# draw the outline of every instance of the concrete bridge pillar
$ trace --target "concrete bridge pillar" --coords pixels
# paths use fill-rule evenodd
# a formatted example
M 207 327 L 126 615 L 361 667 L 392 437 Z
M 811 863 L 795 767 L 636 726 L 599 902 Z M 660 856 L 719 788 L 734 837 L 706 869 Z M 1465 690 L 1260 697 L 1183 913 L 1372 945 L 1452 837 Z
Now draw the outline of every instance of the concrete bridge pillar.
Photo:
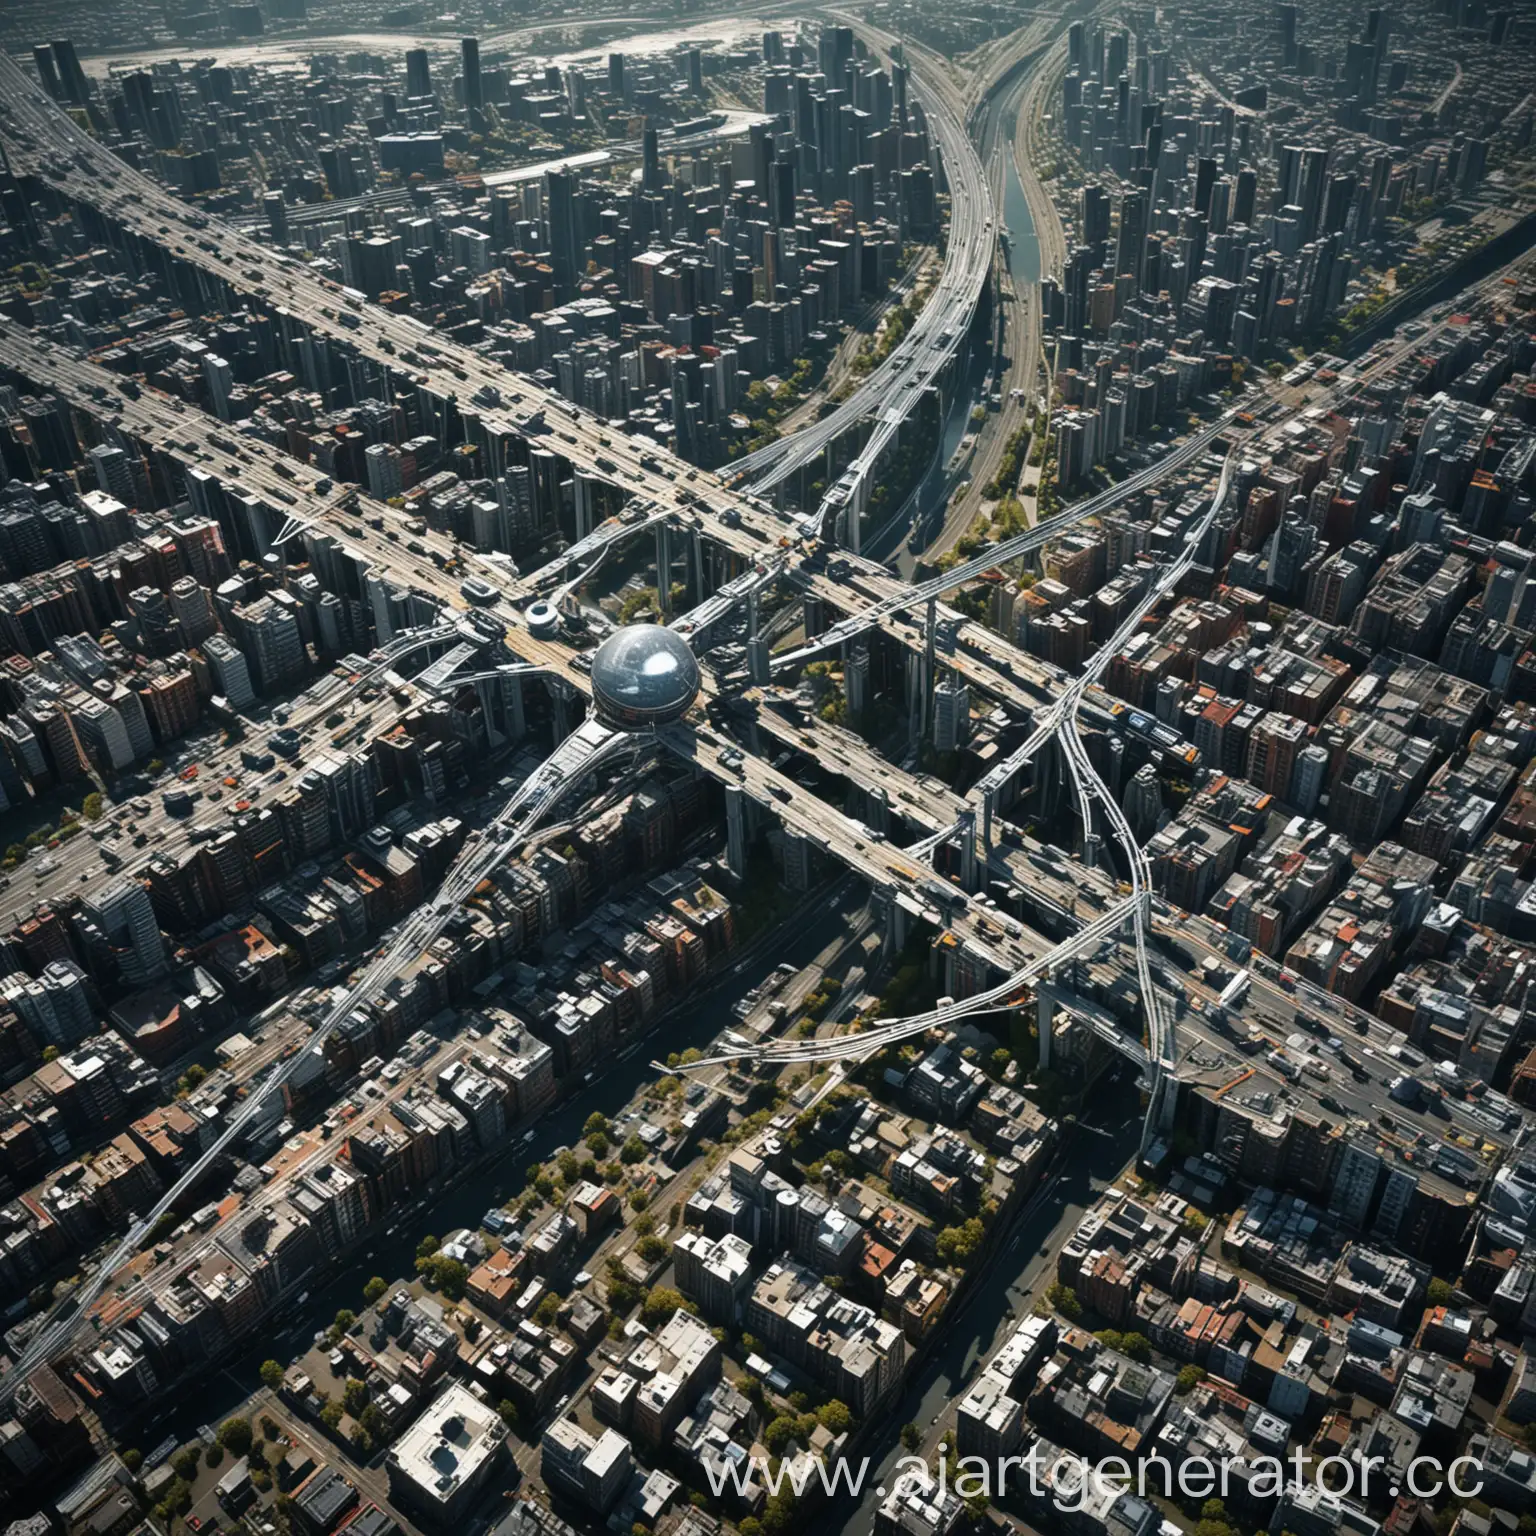
M 664 615 L 671 615 L 670 593 L 672 561 L 672 530 L 665 521 L 656 523 L 656 552 L 657 600 L 659 611 Z
M 521 740 L 526 734 L 526 722 L 522 683 L 520 678 L 513 676 L 502 681 L 502 694 L 507 723 L 508 733 L 513 740 Z
M 961 852 L 961 879 L 963 888 L 968 892 L 975 892 L 978 888 L 978 864 L 976 846 L 976 818 L 974 810 L 967 810 L 959 817 L 959 833 Z
M 1053 1023 L 1055 1011 L 1055 999 L 1052 987 L 1053 972 L 1048 972 L 1046 977 L 1041 979 L 1037 992 L 1038 1065 L 1043 1070 L 1050 1068 Z

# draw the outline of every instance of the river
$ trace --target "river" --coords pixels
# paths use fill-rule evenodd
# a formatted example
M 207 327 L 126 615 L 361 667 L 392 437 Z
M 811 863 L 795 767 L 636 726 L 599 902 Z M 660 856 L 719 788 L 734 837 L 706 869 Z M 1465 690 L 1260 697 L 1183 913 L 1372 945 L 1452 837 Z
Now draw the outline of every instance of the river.
M 1004 163 L 1003 221 L 1009 232 L 1009 267 L 1016 293 L 1021 294 L 1039 283 L 1041 274 L 1040 249 L 1029 203 L 1021 183 L 1012 149 L 1019 106 L 1017 95 L 1009 102 L 1006 111 L 1007 135 L 1000 149 Z

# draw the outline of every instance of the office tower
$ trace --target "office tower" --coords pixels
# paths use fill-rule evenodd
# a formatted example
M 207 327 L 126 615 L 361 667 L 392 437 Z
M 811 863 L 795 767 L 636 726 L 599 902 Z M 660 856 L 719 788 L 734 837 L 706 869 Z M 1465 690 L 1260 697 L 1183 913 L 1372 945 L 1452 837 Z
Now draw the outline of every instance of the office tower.
M 230 706 L 237 711 L 245 710 L 257 701 L 245 655 L 227 636 L 215 634 L 209 637 L 202 646 L 202 651 L 219 694 L 226 698 Z
M 648 191 L 658 191 L 662 189 L 663 183 L 659 159 L 659 137 L 657 129 L 648 122 L 643 131 L 642 186 Z
M 64 99 L 76 105 L 87 105 L 90 95 L 88 83 L 79 62 L 73 42 L 66 39 L 52 42 L 51 49 Z
M 965 744 L 969 735 L 969 688 L 959 677 L 947 676 L 935 689 L 934 700 L 933 739 L 935 750 L 941 752 L 954 751 Z
M 270 693 L 299 676 L 305 666 L 305 652 L 297 621 L 292 612 L 270 597 L 262 597 L 252 604 L 234 606 L 233 615 L 245 646 L 254 662 L 258 683 L 263 693 Z
M 78 446 L 69 406 L 58 396 L 50 395 L 40 398 L 24 398 L 21 404 L 21 417 L 27 428 L 38 463 L 42 468 L 67 471 L 72 468 L 78 456 Z
M 411 98 L 424 98 L 432 95 L 429 59 L 426 49 L 418 48 L 406 51 L 407 80 L 407 96 Z
M 608 87 L 610 94 L 622 100 L 626 94 L 625 56 L 621 53 L 613 52 L 608 55 Z
M 823 26 L 819 40 L 819 62 L 830 89 L 839 90 L 843 87 L 845 75 L 853 57 L 853 30 L 846 26 Z
M 1276 24 L 1283 53 L 1284 62 L 1289 63 L 1293 61 L 1297 42 L 1297 30 L 1298 8 L 1295 3 L 1282 3 L 1276 7 Z
M 464 103 L 467 109 L 478 110 L 483 106 L 483 97 L 478 40 L 474 38 L 466 38 L 461 40 L 461 51 Z
M 1301 147 L 1296 145 L 1282 145 L 1279 149 L 1274 198 L 1274 208 L 1278 210 L 1294 203 L 1300 175 Z
M 170 609 L 186 646 L 196 645 L 216 631 L 216 622 L 209 592 L 190 575 L 179 578 L 170 589 Z
M 1303 239 L 1310 240 L 1317 234 L 1322 215 L 1327 175 L 1328 149 L 1319 147 L 1308 147 L 1302 151 L 1298 175 L 1296 202 L 1303 212 Z
M 214 353 L 203 353 L 202 368 L 212 410 L 223 421 L 230 421 L 230 392 L 233 387 L 233 372 L 228 361 Z
M 1080 202 L 1084 244 L 1106 246 L 1110 237 L 1112 207 L 1108 193 L 1099 185 L 1093 184 L 1082 187 Z
M 1144 841 L 1158 831 L 1164 807 L 1155 767 L 1149 763 L 1141 766 L 1132 776 L 1126 787 L 1122 804 L 1132 831 L 1138 839 Z
M 1120 201 L 1120 222 L 1116 255 L 1116 274 L 1130 274 L 1134 279 L 1137 292 L 1141 290 L 1144 275 L 1147 226 L 1147 200 L 1144 191 L 1132 191 L 1122 195 Z
M 1216 159 L 1208 157 L 1200 157 L 1197 162 L 1196 182 L 1193 205 L 1196 211 L 1209 217 L 1211 200 L 1218 169 Z
M 1356 178 L 1349 174 L 1339 174 L 1329 178 L 1319 233 L 1324 234 L 1340 233 L 1344 231 L 1349 212 L 1354 202 L 1357 188 Z
M 400 449 L 391 443 L 373 444 L 365 450 L 364 458 L 370 497 L 384 502 L 400 494 L 403 488 Z
M 770 186 L 771 216 L 774 224 L 780 227 L 791 227 L 795 221 L 796 197 L 796 163 L 791 159 L 773 161 Z
M 575 176 L 571 171 L 553 170 L 545 173 L 543 191 L 546 238 L 557 289 L 567 291 L 574 285 L 579 268 L 574 200 Z
M 132 985 L 142 984 L 161 974 L 166 966 L 165 946 L 146 890 L 136 879 L 120 876 L 86 892 L 81 901 L 81 913 L 91 937 L 99 937 L 115 959 L 122 979 Z
M 1256 209 L 1257 183 L 1257 172 L 1251 168 L 1243 168 L 1238 171 L 1232 209 L 1232 224 L 1251 227 Z
M 273 190 L 266 193 L 263 198 L 263 207 L 272 241 L 279 246 L 286 246 L 289 242 L 289 228 L 284 195 L 281 190 Z
M 102 444 L 89 450 L 88 455 L 95 469 L 97 485 L 130 510 L 136 505 L 138 499 L 130 462 L 127 454 L 122 448 L 108 444 Z
M 66 1048 L 96 1032 L 95 1011 L 91 1001 L 89 980 L 73 960 L 56 960 L 49 961 L 38 978 L 33 979 L 18 971 L 0 978 L 0 996 L 7 1008 L 21 1018 L 40 1044 Z
M 34 61 L 45 92 L 53 99 L 60 100 L 63 96 L 63 90 L 55 64 L 51 46 L 44 44 L 34 46 Z
M 704 90 L 702 64 L 702 51 L 697 47 L 687 50 L 687 75 L 689 92 L 696 96 L 701 96 Z

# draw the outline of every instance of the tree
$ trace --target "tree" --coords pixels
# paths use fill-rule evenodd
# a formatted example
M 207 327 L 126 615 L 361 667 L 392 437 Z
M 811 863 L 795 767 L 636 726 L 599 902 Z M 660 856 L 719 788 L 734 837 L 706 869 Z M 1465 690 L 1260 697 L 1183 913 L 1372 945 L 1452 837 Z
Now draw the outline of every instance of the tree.
M 792 1415 L 779 1415 L 764 1430 L 764 1442 L 771 1454 L 778 1456 L 782 1456 L 792 1440 L 798 1435 L 800 1423 L 798 1416 Z
M 589 1136 L 596 1133 L 606 1134 L 609 1129 L 609 1123 L 604 1115 L 598 1112 L 593 1112 L 588 1118 L 583 1127 L 583 1136 Z
M 225 1420 L 221 1425 L 217 1433 L 218 1443 L 237 1457 L 245 1456 L 249 1451 L 254 1439 L 254 1434 L 249 1420 L 236 1416 Z
M 81 813 L 85 820 L 93 822 L 100 819 L 103 813 L 104 803 L 102 794 L 98 792 L 93 792 L 86 795 L 82 803 Z
M 967 1218 L 961 1226 L 944 1228 L 937 1236 L 935 1244 L 937 1256 L 942 1263 L 954 1263 L 962 1268 L 980 1247 L 985 1238 L 985 1227 L 978 1217 Z
M 653 1235 L 648 1235 L 638 1240 L 637 1250 L 644 1261 L 651 1264 L 658 1263 L 667 1256 L 669 1249 L 665 1240 Z
M 609 1150 L 609 1141 L 607 1136 L 601 1129 L 587 1134 L 584 1142 L 595 1158 L 603 1158 Z
M 344 1388 L 342 1400 L 345 1411 L 353 1417 L 359 1417 L 369 1400 L 368 1387 L 362 1379 L 349 1377 Z
M 1071 1287 L 1058 1281 L 1049 1287 L 1043 1295 L 1046 1302 L 1070 1321 L 1075 1321 L 1082 1316 L 1082 1306 Z
M 421 1239 L 416 1250 L 416 1256 L 418 1260 L 426 1258 L 436 1253 L 440 1245 L 438 1239 L 429 1233 Z
M 835 1435 L 847 1433 L 852 1429 L 854 1420 L 851 1410 L 841 1400 L 833 1399 L 819 1409 L 816 1416 L 822 1426 Z
M 369 1279 L 364 1288 L 363 1295 L 365 1303 L 370 1306 L 374 1305 L 387 1291 L 388 1285 L 384 1278 L 379 1276 L 374 1276 Z
M 921 1444 L 922 1437 L 920 1428 L 916 1423 L 908 1422 L 901 1427 L 900 1436 L 904 1448 L 911 1452 L 916 1452 Z
M 641 1312 L 641 1320 L 648 1326 L 653 1326 L 669 1318 L 679 1309 L 691 1310 L 682 1293 L 673 1287 L 658 1286 L 652 1288 L 646 1295 Z
M 171 1458 L 171 1467 L 178 1477 L 190 1483 L 197 1477 L 200 1460 L 200 1447 L 194 1444 L 180 1448 Z
M 1427 1301 L 1430 1306 L 1447 1306 L 1452 1302 L 1454 1293 L 1451 1284 L 1443 1279 L 1437 1277 L 1430 1280 L 1427 1290 Z
M 623 1144 L 620 1154 L 621 1162 L 627 1165 L 634 1165 L 644 1160 L 647 1154 L 645 1146 L 637 1134 L 631 1134 Z
M 204 1464 L 211 1469 L 219 1466 L 222 1462 L 225 1454 L 223 1447 L 215 1443 L 206 1447 L 204 1455 Z
M 136 1473 L 142 1464 L 143 1457 L 142 1452 L 135 1448 L 130 1448 L 123 1452 L 121 1458 L 124 1465 L 130 1472 Z
M 519 1429 L 520 1416 L 517 1405 L 509 1399 L 503 1399 L 498 1406 L 498 1413 L 507 1427 L 515 1432 Z
M 548 1327 L 553 1324 L 563 1303 L 562 1297 L 556 1292 L 550 1289 L 540 1300 L 534 1314 L 534 1320 L 542 1326 Z
M 765 1505 L 762 1520 L 763 1536 L 784 1536 L 797 1527 L 795 1495 L 788 1489 L 782 1489 L 779 1493 L 771 1496 Z
M 282 1365 L 274 1359 L 268 1359 L 262 1363 L 259 1369 L 259 1375 L 264 1385 L 273 1391 L 279 1390 L 283 1381 L 284 1373 Z
M 1205 1373 L 1199 1366 L 1191 1364 L 1181 1368 L 1176 1380 L 1175 1390 L 1178 1395 L 1187 1395 L 1204 1379 Z
M 51 1062 L 57 1059 L 61 1053 L 58 1045 L 50 1044 L 43 1048 L 42 1054 L 42 1058 L 45 1063 Z
M 348 1308 L 342 1308 L 336 1313 L 334 1321 L 336 1326 L 344 1332 L 350 1329 L 356 1322 L 356 1314 Z
M 440 1254 L 435 1253 L 425 1258 L 417 1258 L 416 1269 L 429 1286 L 439 1291 L 450 1300 L 461 1300 L 465 1293 L 468 1276 L 467 1267 L 461 1262 Z
M 168 1520 L 171 1515 L 183 1512 L 190 1507 L 192 1491 L 190 1481 L 179 1475 L 169 1487 L 160 1503 L 154 1507 L 162 1520 Z
M 332 1401 L 325 1404 L 322 1409 L 320 1416 L 323 1424 L 329 1429 L 334 1431 L 339 1428 L 344 1411 L 341 1402 Z
M 1115 1330 L 1102 1330 L 1095 1336 L 1108 1348 L 1143 1363 L 1151 1361 L 1151 1346 L 1146 1337 L 1137 1331 L 1123 1332 Z

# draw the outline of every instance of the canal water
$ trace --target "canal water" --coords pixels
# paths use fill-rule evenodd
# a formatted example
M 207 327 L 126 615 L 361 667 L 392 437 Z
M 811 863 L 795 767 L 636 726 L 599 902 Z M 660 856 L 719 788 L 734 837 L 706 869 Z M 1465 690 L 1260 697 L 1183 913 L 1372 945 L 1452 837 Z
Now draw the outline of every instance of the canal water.
M 1005 166 L 1002 216 L 1009 233 L 1009 267 L 1017 294 L 1022 295 L 1039 283 L 1041 273 L 1040 249 L 1031 211 L 1020 180 L 1011 147 L 1014 141 L 1018 107 L 1017 102 L 1010 102 L 1007 114 L 1007 142 L 1000 150 Z

